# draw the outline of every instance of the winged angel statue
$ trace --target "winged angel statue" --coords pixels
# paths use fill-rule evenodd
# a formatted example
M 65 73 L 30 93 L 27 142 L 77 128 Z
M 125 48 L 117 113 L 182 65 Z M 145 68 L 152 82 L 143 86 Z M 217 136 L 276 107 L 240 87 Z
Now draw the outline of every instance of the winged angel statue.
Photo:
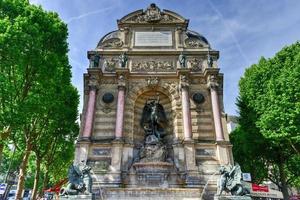
M 140 122 L 140 126 L 144 129 L 146 136 L 153 135 L 159 140 L 166 135 L 165 130 L 164 130 L 167 124 L 167 120 L 165 112 L 163 107 L 159 102 L 159 97 L 156 98 L 158 99 L 152 100 L 148 100 L 145 105 L 143 110 L 142 117 Z

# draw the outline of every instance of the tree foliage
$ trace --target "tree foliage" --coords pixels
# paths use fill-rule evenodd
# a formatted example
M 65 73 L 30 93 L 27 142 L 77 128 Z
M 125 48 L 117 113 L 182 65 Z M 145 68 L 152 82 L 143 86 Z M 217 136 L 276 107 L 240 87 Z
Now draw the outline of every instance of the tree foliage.
M 71 68 L 68 61 L 67 26 L 61 21 L 56 13 L 44 11 L 41 7 L 29 4 L 28 0 L 4 0 L 0 2 L 0 120 L 0 134 L 1 138 L 0 149 L 0 156 L 2 153 L 3 147 L 12 141 L 22 158 L 19 165 L 18 198 L 21 193 L 26 175 L 28 162 L 31 158 L 30 155 L 34 153 L 36 176 L 37 182 L 39 182 L 40 168 L 43 164 L 43 159 L 47 157 L 50 152 L 49 150 L 55 141 L 61 146 L 67 145 L 71 151 L 74 145 L 74 139 L 78 131 L 77 118 L 78 92 L 71 84 Z M 65 158 L 65 163 L 69 163 L 72 158 L 68 152 Z M 57 153 L 57 148 L 50 153 Z M 57 161 L 55 159 L 51 165 Z
M 255 180 L 260 181 L 265 179 L 269 179 L 278 185 L 282 190 L 285 196 L 287 195 L 287 185 L 296 185 L 299 183 L 300 171 L 299 165 L 300 155 L 300 75 L 300 43 L 298 42 L 290 46 L 284 48 L 271 59 L 261 58 L 258 64 L 253 65 L 247 69 L 239 84 L 240 91 L 237 105 L 238 105 L 240 115 L 239 126 L 231 135 L 231 140 L 234 145 L 233 149 L 236 160 L 240 162 L 244 170 L 252 172 Z

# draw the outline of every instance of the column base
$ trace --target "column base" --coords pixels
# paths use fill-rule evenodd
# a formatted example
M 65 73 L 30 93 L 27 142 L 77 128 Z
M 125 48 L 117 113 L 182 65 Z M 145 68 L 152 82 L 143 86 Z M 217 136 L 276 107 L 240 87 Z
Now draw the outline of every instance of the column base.
M 216 144 L 215 142 L 217 149 L 217 156 L 219 161 L 221 165 L 224 165 L 233 164 L 232 146 L 229 141 L 216 141 Z
M 198 169 L 196 165 L 195 148 L 195 142 L 192 140 L 185 141 L 187 140 L 183 141 L 184 150 L 185 156 L 185 162 L 186 170 L 187 172 L 192 171 L 198 171 Z

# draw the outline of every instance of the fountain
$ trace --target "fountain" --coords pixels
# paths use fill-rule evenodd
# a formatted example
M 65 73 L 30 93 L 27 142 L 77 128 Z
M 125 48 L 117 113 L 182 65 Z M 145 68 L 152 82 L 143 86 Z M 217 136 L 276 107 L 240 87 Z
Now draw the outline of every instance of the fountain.
M 167 180 L 173 164 L 167 161 L 167 152 L 166 145 L 164 142 L 164 138 L 166 135 L 165 129 L 167 125 L 167 120 L 163 106 L 159 102 L 159 96 L 155 99 L 148 99 L 145 104 L 141 120 L 140 125 L 143 129 L 145 133 L 144 143 L 139 152 L 138 156 L 135 160 L 133 166 L 137 173 L 139 182 L 144 185 L 149 186 L 156 186 L 160 185 L 165 184 Z

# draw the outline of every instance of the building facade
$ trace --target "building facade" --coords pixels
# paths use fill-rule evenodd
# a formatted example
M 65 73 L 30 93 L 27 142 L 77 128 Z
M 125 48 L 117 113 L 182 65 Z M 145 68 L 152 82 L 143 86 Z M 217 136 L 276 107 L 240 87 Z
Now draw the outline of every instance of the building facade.
M 80 134 L 76 147 L 75 162 L 84 161 L 93 168 L 94 178 L 94 187 L 106 188 L 107 195 L 125 195 L 129 191 L 139 193 L 136 188 L 161 188 L 162 193 L 170 191 L 174 194 L 178 191 L 177 198 L 183 190 L 186 196 L 191 195 L 201 195 L 204 188 L 212 193 L 216 190 L 216 177 L 212 178 L 221 164 L 229 164 L 233 162 L 230 144 L 227 131 L 223 103 L 223 74 L 219 72 L 218 62 L 219 52 L 212 49 L 206 38 L 194 31 L 188 29 L 189 21 L 178 14 L 168 10 L 162 10 L 152 3 L 147 9 L 134 11 L 117 21 L 118 29 L 105 35 L 100 40 L 95 49 L 88 52 L 90 64 L 84 77 L 84 107 L 82 113 Z M 160 111 L 156 115 L 147 110 L 151 102 L 156 102 Z M 147 147 L 156 148 L 158 143 L 161 145 L 159 151 L 143 151 Z M 143 161 L 141 154 L 146 154 L 147 161 Z M 159 121 L 164 115 L 164 120 Z M 151 136 L 152 130 L 155 137 Z

